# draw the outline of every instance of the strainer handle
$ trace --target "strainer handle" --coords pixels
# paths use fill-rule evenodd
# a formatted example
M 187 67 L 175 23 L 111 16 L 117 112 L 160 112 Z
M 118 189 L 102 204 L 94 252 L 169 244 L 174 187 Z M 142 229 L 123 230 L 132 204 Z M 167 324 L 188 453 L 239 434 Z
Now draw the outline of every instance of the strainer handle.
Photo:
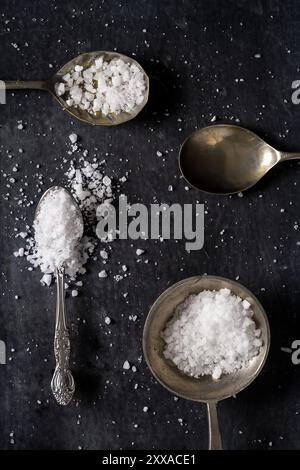
M 222 445 L 220 433 L 219 428 L 218 418 L 217 411 L 217 402 L 208 402 L 207 405 L 208 418 L 209 436 L 209 450 L 222 450 Z

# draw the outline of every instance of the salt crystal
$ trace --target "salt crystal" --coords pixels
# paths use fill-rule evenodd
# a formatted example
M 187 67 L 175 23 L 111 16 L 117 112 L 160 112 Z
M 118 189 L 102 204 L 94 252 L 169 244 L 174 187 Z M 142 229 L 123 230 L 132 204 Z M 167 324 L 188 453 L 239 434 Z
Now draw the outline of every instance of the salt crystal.
M 108 254 L 106 250 L 100 250 L 100 255 L 102 259 L 107 260 L 108 258 Z
M 106 324 L 109 325 L 111 324 L 111 320 L 110 317 L 106 316 L 104 321 L 105 321 Z
M 106 271 L 105 270 L 101 270 L 98 274 L 98 277 L 101 278 L 107 278 L 108 276 Z
M 49 287 L 51 285 L 52 279 L 52 275 L 50 274 L 44 274 L 42 278 L 41 277 L 40 281 L 42 285 L 47 285 Z
M 73 133 L 69 135 L 69 138 L 72 144 L 75 144 L 77 142 L 78 136 L 74 133 Z
M 123 369 L 125 370 L 129 370 L 130 368 L 130 363 L 126 360 L 123 365 Z
M 111 180 L 108 176 L 104 176 L 103 180 L 103 184 L 106 186 L 110 186 L 111 184 Z
M 56 84 L 55 89 L 56 93 L 58 96 L 62 96 L 65 92 L 65 84 L 63 83 L 58 83 L 60 84 Z

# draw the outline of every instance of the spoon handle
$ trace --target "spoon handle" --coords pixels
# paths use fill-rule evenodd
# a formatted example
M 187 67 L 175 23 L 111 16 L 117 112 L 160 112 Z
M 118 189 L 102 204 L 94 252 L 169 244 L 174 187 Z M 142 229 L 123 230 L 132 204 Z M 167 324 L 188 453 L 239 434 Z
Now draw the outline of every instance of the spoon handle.
M 69 367 L 70 345 L 69 336 L 66 324 L 65 301 L 65 291 L 64 268 L 61 268 L 56 270 L 57 288 L 56 324 L 55 327 L 54 350 L 56 362 L 56 366 L 51 383 L 51 387 L 54 397 L 60 405 L 67 405 L 72 399 L 75 389 L 75 385 L 73 377 Z
M 294 153 L 290 152 L 282 152 L 281 155 L 281 160 L 287 160 L 300 159 L 300 155 L 299 151 L 298 153 L 292 152 Z
M 217 412 L 217 402 L 208 402 L 207 405 L 208 418 L 209 434 L 209 450 L 222 450 L 222 445 L 220 433 L 219 428 Z
M 14 81 L 5 81 L 5 89 L 10 90 L 32 89 L 46 90 L 47 88 L 47 82 L 45 81 L 40 80 L 36 81 L 23 81 L 18 80 Z

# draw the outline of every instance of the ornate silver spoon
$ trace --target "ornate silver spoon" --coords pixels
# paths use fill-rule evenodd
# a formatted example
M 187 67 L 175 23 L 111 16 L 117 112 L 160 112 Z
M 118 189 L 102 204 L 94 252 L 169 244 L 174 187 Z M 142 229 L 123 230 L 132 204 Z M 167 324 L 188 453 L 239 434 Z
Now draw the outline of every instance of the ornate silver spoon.
M 69 367 L 70 346 L 69 335 L 66 323 L 65 292 L 65 269 L 63 265 L 56 269 L 57 292 L 56 313 L 56 318 L 54 344 L 54 350 L 56 365 L 51 383 L 51 387 L 54 397 L 60 405 L 68 405 L 72 398 L 75 390 L 75 383 Z M 42 202 L 54 192 L 57 191 L 64 191 L 70 199 L 70 202 L 74 208 L 79 221 L 81 234 L 78 238 L 78 243 L 83 235 L 84 224 L 81 212 L 77 204 L 71 195 L 63 188 L 55 186 L 48 189 L 42 197 L 37 207 L 35 216 L 35 220 L 38 220 L 39 215 Z

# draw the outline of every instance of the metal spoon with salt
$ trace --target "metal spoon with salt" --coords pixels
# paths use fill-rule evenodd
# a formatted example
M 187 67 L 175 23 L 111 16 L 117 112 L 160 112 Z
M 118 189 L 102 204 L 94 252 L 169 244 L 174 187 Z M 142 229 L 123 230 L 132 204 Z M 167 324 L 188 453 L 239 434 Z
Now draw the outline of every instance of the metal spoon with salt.
M 69 367 L 70 345 L 69 335 L 66 323 L 65 292 L 65 269 L 63 265 L 56 269 L 57 290 L 56 313 L 56 318 L 54 344 L 54 350 L 56 365 L 51 384 L 52 392 L 59 405 L 68 405 L 72 398 L 75 390 L 75 382 Z M 69 198 L 79 222 L 81 235 L 78 238 L 78 243 L 83 235 L 84 226 L 81 212 L 76 202 L 68 191 L 58 186 L 55 186 L 48 189 L 43 195 L 38 204 L 35 215 L 35 221 L 38 220 L 42 202 L 56 191 L 64 191 Z
M 47 80 L 27 81 L 4 81 L 6 90 L 20 90 L 35 89 L 48 91 L 58 101 L 62 108 L 75 118 L 90 124 L 108 126 L 121 124 L 133 119 L 137 116 L 147 103 L 149 94 L 149 78 L 139 63 L 133 59 L 117 52 L 101 51 L 96 51 L 82 54 L 67 63 L 51 78 Z M 105 61 L 110 61 L 114 59 L 122 59 L 125 63 L 134 64 L 142 71 L 145 78 L 146 86 L 145 95 L 142 103 L 136 106 L 132 113 L 123 112 L 118 114 L 111 114 L 104 116 L 100 111 L 93 115 L 86 111 L 74 106 L 68 107 L 62 96 L 58 96 L 55 90 L 56 84 L 62 82 L 62 77 L 77 65 L 87 68 L 91 66 L 98 57 L 103 57 Z
M 185 399 L 206 403 L 208 412 L 209 436 L 209 450 L 222 450 L 222 445 L 217 413 L 217 403 L 222 400 L 234 396 L 247 387 L 256 379 L 263 367 L 268 355 L 270 344 L 270 330 L 268 321 L 265 311 L 255 296 L 247 289 L 235 281 L 217 276 L 210 276 L 197 276 L 185 279 L 171 286 L 159 296 L 151 308 L 145 323 L 143 335 L 143 350 L 146 361 L 152 373 L 159 383 L 174 394 Z M 197 294 L 204 290 L 219 290 L 226 287 L 234 294 L 250 303 L 256 325 L 261 331 L 261 337 L 263 344 L 258 355 L 251 359 L 248 365 L 231 374 L 223 375 L 217 380 L 213 380 L 211 376 L 203 376 L 197 379 L 181 372 L 171 361 L 166 359 L 163 352 L 165 344 L 161 334 L 170 318 L 174 315 L 175 308 L 180 304 L 190 295 Z
M 270 170 L 280 162 L 295 159 L 300 159 L 300 153 L 280 152 L 268 144 L 254 133 L 240 126 L 221 124 L 203 128 L 195 132 L 186 139 L 181 148 L 179 158 L 179 163 L 182 174 L 191 185 L 200 190 L 211 193 L 220 194 L 231 194 L 243 191 L 253 186 Z

